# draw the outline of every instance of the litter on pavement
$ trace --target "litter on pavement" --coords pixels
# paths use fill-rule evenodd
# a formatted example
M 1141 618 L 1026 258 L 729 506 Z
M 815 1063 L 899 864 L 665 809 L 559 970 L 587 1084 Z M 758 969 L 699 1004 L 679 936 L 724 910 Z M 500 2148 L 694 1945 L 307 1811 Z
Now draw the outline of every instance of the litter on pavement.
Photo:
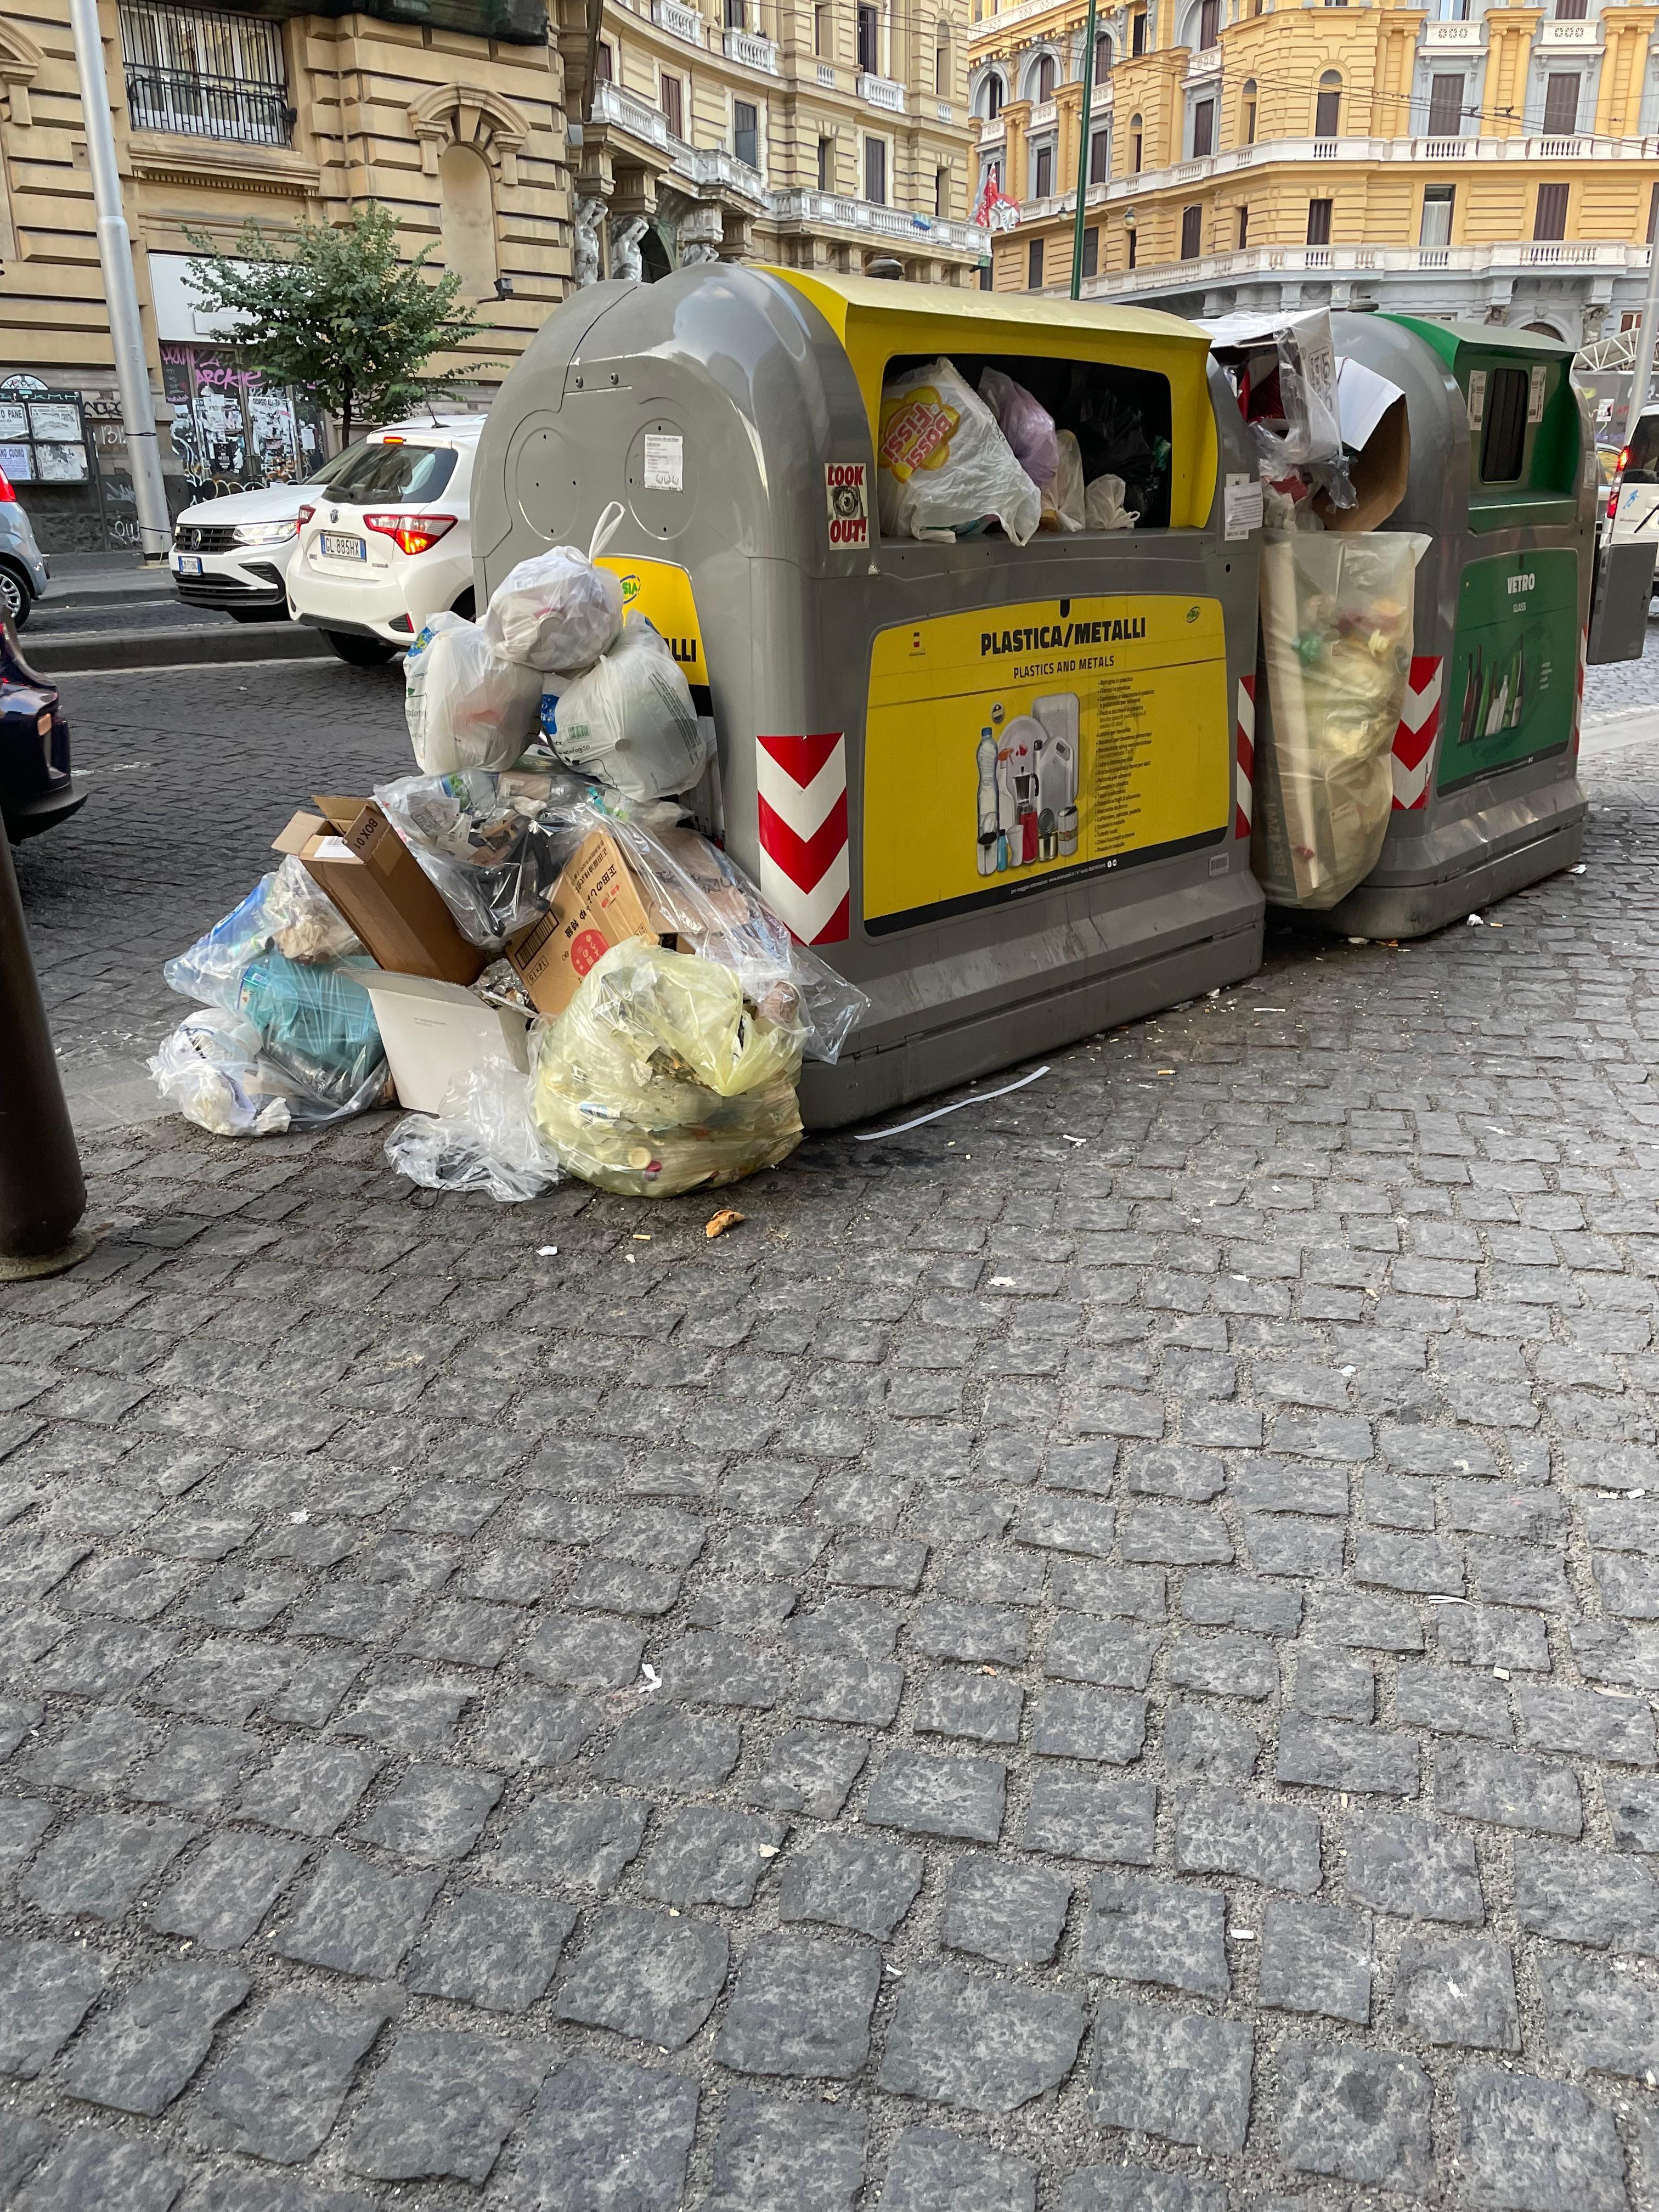
M 193 1008 L 149 1062 L 161 1094 L 191 1121 L 220 1136 L 260 1136 L 319 1127 L 376 1107 L 411 1107 L 385 1145 L 390 1166 L 419 1186 L 521 1203 L 568 1174 L 621 1194 L 655 1198 L 726 1184 L 787 1159 L 803 1135 L 796 1090 L 804 1056 L 832 1062 L 868 1007 L 867 997 L 798 941 L 711 836 L 711 738 L 670 647 L 596 561 L 623 512 L 603 514 L 587 551 L 557 546 L 511 569 L 477 623 L 440 615 L 420 631 L 405 658 L 406 715 L 417 774 L 392 776 L 367 796 L 316 796 L 273 839 L 281 860 L 234 909 L 163 971 Z M 707 1224 L 712 1238 L 744 1218 L 728 1207 Z

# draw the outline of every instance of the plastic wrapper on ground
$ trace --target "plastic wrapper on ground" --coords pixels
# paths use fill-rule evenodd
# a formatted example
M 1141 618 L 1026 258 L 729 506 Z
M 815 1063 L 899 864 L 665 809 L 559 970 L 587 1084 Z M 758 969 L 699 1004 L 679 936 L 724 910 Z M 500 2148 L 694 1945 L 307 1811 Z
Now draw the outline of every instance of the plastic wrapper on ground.
M 148 1063 L 161 1096 L 191 1122 L 217 1135 L 260 1136 L 286 1133 L 291 1124 L 290 1105 L 278 1076 L 262 1058 L 260 1033 L 246 1020 L 218 1006 L 207 1006 L 191 1014 L 162 1042 Z
M 243 975 L 240 1011 L 259 1034 L 264 1056 L 309 1113 L 296 1109 L 295 1120 L 359 1112 L 376 1103 L 387 1086 L 387 1069 L 372 1005 L 356 969 L 374 970 L 370 960 L 323 965 L 295 963 L 272 950 L 251 961 Z
M 641 615 L 629 615 L 616 643 L 564 690 L 556 702 L 550 743 L 567 765 L 614 788 L 628 802 L 646 803 L 688 792 L 701 781 L 709 751 L 686 678 L 659 632 Z
M 451 1086 L 438 1115 L 410 1115 L 398 1123 L 386 1143 L 385 1156 L 392 1168 L 422 1188 L 454 1192 L 483 1192 L 500 1203 L 520 1203 L 540 1195 L 560 1178 L 559 1161 L 541 1139 L 532 1108 L 531 1079 L 522 1071 L 502 1061 L 472 1069 L 463 1084 Z
M 794 1090 L 801 1062 L 798 1038 L 746 1007 L 738 976 L 712 961 L 631 940 L 611 948 L 588 973 L 570 1006 L 542 1032 L 533 1081 L 535 1115 L 543 1138 L 568 1171 L 605 1190 L 629 1196 L 661 1197 L 727 1184 L 787 1158 L 803 1133 Z
M 586 555 L 574 546 L 558 545 L 515 563 L 493 592 L 482 623 L 488 635 L 509 660 L 546 673 L 573 673 L 591 666 L 616 641 L 623 623 L 623 599 L 621 581 L 614 574 L 596 565 L 599 556 L 623 519 L 624 509 L 614 501 L 602 513 Z
M 993 413 L 948 360 L 942 359 L 891 380 L 883 389 L 878 447 L 878 496 L 882 532 L 889 538 L 952 537 L 975 530 L 994 517 L 1014 544 L 1024 545 L 1036 531 L 1041 517 L 1041 492 L 1019 462 Z
M 406 719 L 416 761 L 423 775 L 507 768 L 518 757 L 538 727 L 542 694 L 540 674 L 510 659 L 482 626 L 450 613 L 438 613 L 426 622 L 404 659 Z
M 1407 533 L 1298 532 L 1264 534 L 1261 577 L 1261 641 L 1268 712 L 1257 724 L 1251 866 L 1270 902 L 1318 911 L 1334 906 L 1371 872 L 1381 854 L 1393 803 L 1392 750 L 1410 671 L 1415 565 L 1430 540 Z
M 586 832 L 589 782 L 560 770 L 551 773 L 528 769 L 498 774 L 477 770 L 441 776 L 404 778 L 375 787 L 375 799 L 446 902 L 463 937 L 483 951 L 498 953 L 506 939 L 544 913 L 562 868 Z
M 650 889 L 659 913 L 691 950 L 734 973 L 748 1001 L 778 1028 L 792 1035 L 806 1057 L 832 1064 L 870 1004 L 867 996 L 796 939 L 728 854 L 692 830 L 665 826 L 661 817 L 626 811 L 619 817 L 591 806 L 584 827 L 606 830 L 622 842 L 634 868 Z

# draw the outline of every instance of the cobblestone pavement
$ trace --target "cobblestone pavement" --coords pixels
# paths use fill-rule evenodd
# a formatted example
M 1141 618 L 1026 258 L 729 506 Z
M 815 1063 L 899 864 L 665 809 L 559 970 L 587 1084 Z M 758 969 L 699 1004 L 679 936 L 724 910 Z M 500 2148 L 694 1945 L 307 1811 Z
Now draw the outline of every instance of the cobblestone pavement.
M 1641 661 L 1613 664 L 1585 670 L 1584 709 L 1587 720 L 1642 712 L 1652 713 L 1659 704 L 1659 618 L 1650 617 L 1644 653 Z
M 50 659 L 48 648 L 60 638 L 157 630 L 213 629 L 228 632 L 240 628 L 227 612 L 186 605 L 173 594 L 127 600 L 89 598 L 58 603 L 45 601 L 37 605 L 19 641 L 26 656 L 39 647 L 42 661 Z
M 748 1221 L 711 1244 L 705 1200 L 638 1208 L 569 1186 L 524 1210 L 410 1193 L 380 1164 L 382 1126 L 238 1147 L 168 1123 L 112 1138 L 88 1158 L 104 1242 L 76 1274 L 0 1293 L 0 1580 L 7 1601 L 0 1770 L 0 2198 L 27 2211 L 329 2212 L 390 2203 L 623 2212 L 1364 2212 L 1419 2203 L 1531 2212 L 1653 2212 L 1659 2204 L 1659 1425 L 1654 1419 L 1659 1103 L 1650 1082 L 1659 746 L 1602 763 L 1588 866 L 1417 947 L 1281 941 L 1255 984 L 1064 1053 L 1029 1091 L 885 1144 L 822 1139 L 738 1194 Z M 245 880 L 214 810 L 178 808 L 204 915 Z M 273 782 L 272 739 L 250 711 L 233 738 Z M 230 842 L 269 834 L 252 788 Z M 375 715 L 331 737 L 349 769 Z

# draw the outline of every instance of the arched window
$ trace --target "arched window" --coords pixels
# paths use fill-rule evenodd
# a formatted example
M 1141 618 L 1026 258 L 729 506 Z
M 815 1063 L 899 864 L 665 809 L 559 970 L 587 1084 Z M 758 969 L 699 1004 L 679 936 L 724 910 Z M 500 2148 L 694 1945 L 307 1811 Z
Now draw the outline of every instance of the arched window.
M 935 97 L 940 100 L 950 99 L 951 92 L 952 70 L 949 24 L 939 23 L 936 33 L 935 58 Z
M 472 147 L 453 143 L 443 149 L 439 160 L 441 244 L 445 269 L 460 279 L 460 296 L 468 301 L 490 296 L 499 271 L 491 177 L 488 163 Z
M 995 72 L 991 72 L 982 82 L 975 96 L 976 112 L 984 121 L 994 122 L 1000 115 L 1004 101 L 1004 88 L 1001 79 Z
M 1109 76 L 1112 65 L 1112 52 L 1110 38 L 1107 33 L 1100 32 L 1096 36 L 1094 55 L 1094 77 L 1097 83 L 1102 82 Z
M 1143 167 L 1144 140 L 1143 117 L 1136 112 L 1130 119 L 1131 149 L 1131 169 L 1133 173 L 1141 173 Z
M 1241 90 L 1241 139 L 1243 145 L 1251 146 L 1256 143 L 1257 120 L 1257 85 L 1255 80 L 1246 80 Z
M 1038 59 L 1031 86 L 1031 94 L 1034 103 L 1040 104 L 1052 100 L 1055 94 L 1057 75 L 1055 61 L 1051 55 L 1044 54 Z
M 1320 78 L 1316 99 L 1315 128 L 1315 137 L 1320 139 L 1334 139 L 1339 136 L 1342 82 L 1340 73 L 1328 70 Z

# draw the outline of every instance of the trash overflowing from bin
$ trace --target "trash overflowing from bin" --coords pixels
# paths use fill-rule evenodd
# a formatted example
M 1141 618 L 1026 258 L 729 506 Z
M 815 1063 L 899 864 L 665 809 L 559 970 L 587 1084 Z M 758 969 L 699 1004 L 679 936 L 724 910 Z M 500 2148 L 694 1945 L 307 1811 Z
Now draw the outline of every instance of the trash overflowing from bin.
M 695 824 L 689 794 L 707 786 L 711 744 L 681 668 L 650 622 L 623 611 L 621 582 L 598 558 L 623 511 L 603 514 L 587 551 L 556 546 L 508 571 L 478 623 L 439 615 L 422 628 L 405 659 L 405 708 L 417 772 L 377 783 L 369 797 L 317 797 L 273 841 L 281 861 L 234 909 L 163 969 L 170 987 L 197 1004 L 149 1062 L 162 1097 L 216 1135 L 264 1137 L 319 1128 L 380 1105 L 412 1107 L 386 1141 L 387 1163 L 418 1186 L 522 1203 L 568 1174 L 621 1195 L 660 1197 L 726 1184 L 787 1159 L 803 1136 L 797 1093 L 803 1055 L 833 1061 L 869 1006 L 866 996 L 795 939 L 743 872 Z M 1038 495 L 1024 477 L 1035 528 Z

